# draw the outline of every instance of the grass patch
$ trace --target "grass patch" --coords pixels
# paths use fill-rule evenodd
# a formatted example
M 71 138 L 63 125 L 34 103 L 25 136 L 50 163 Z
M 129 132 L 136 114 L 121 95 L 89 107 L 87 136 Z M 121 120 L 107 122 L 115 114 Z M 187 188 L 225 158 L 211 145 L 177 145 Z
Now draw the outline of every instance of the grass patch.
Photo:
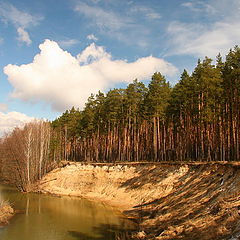
M 6 206 L 10 206 L 11 205 L 9 201 L 7 200 L 0 200 L 0 209 Z
M 4 200 L 0 200 L 0 226 L 4 226 L 4 225 L 8 224 L 9 219 L 14 215 L 14 211 L 9 202 L 9 201 Z

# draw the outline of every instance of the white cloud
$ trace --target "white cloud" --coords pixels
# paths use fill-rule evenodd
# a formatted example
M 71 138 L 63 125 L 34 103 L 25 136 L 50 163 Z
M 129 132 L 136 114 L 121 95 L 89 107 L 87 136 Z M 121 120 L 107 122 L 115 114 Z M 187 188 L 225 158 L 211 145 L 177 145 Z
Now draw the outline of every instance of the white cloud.
M 79 3 L 78 3 L 74 10 L 80 14 L 82 14 L 86 17 L 91 19 L 97 26 L 104 30 L 104 29 L 113 31 L 118 30 L 123 27 L 127 26 L 130 19 L 119 17 L 116 13 L 112 11 L 108 11 L 100 7 L 96 6 L 91 6 L 82 2 L 81 2 Z
M 75 39 L 68 39 L 66 40 L 58 41 L 58 44 L 62 47 L 64 47 L 68 48 L 73 46 L 79 44 L 79 40 Z
M 202 13 L 204 12 L 210 14 L 216 14 L 217 12 L 216 8 L 212 6 L 211 5 L 201 1 L 195 1 L 193 2 L 185 2 L 181 4 L 182 6 L 187 8 L 191 11 L 195 12 L 196 13 Z
M 171 50 L 168 55 L 186 54 L 198 57 L 204 57 L 206 56 L 214 58 L 219 52 L 224 55 L 232 48 L 239 43 L 240 35 L 240 14 L 239 16 L 240 2 L 237 0 L 233 0 L 230 5 L 228 0 L 219 0 L 217 5 L 214 0 L 206 4 L 200 1 L 194 2 L 187 2 L 183 4 L 184 7 L 188 7 L 192 12 L 200 12 L 204 11 L 212 20 L 207 22 L 199 21 L 197 20 L 191 23 L 181 22 L 171 22 L 168 27 L 167 31 L 170 38 L 168 42 Z
M 149 19 L 158 18 L 161 16 L 156 14 L 153 10 L 149 11 L 149 8 L 141 7 L 142 11 L 144 11 L 144 14 L 140 14 L 136 11 L 134 15 L 130 7 L 125 8 L 123 14 L 113 8 L 109 7 L 105 8 L 98 5 L 92 5 L 81 2 L 76 5 L 74 9 L 79 15 L 88 19 L 88 24 L 93 26 L 95 28 L 97 27 L 100 33 L 111 38 L 113 38 L 128 45 L 132 45 L 145 48 L 150 45 L 149 41 L 151 33 L 151 28 L 149 25 L 149 21 L 147 25 L 142 21 L 146 19 L 141 19 L 142 16 Z
M 23 42 L 27 44 L 28 45 L 30 45 L 32 42 L 29 36 L 28 32 L 26 32 L 23 28 L 19 27 L 18 29 L 17 27 L 18 36 L 18 40 L 21 42 Z
M 105 51 L 105 50 L 102 46 L 98 46 L 93 43 L 91 44 L 79 54 L 78 53 L 77 58 L 80 64 L 83 65 L 87 65 L 93 62 L 98 61 L 104 58 L 105 59 L 111 59 L 111 55 Z
M 32 121 L 35 119 L 32 117 L 30 117 L 22 113 L 18 112 L 12 112 L 6 113 L 0 112 L 0 137 L 7 133 L 11 131 L 16 127 L 23 127 L 25 123 L 27 123 Z
M 0 111 L 5 112 L 7 111 L 8 107 L 8 105 L 4 103 L 0 103 Z
M 16 7 L 9 3 L 4 2 L 0 2 L 0 18 L 3 22 L 12 24 L 16 29 L 18 34 L 18 40 L 22 42 L 25 42 L 28 46 L 31 42 L 28 32 L 27 33 L 26 29 L 32 26 L 35 26 L 39 24 L 39 22 L 43 20 L 43 16 L 36 16 L 31 14 L 27 12 L 22 11 L 16 8 Z
M 93 34 L 91 34 L 87 36 L 88 41 L 89 40 L 98 41 L 98 38 Z
M 92 2 L 96 4 L 102 0 L 91 0 Z
M 168 32 L 172 39 L 170 43 L 175 46 L 170 53 L 171 55 L 180 54 L 185 54 L 192 55 L 200 57 L 204 57 L 206 56 L 210 57 L 215 58 L 218 53 L 226 54 L 232 47 L 239 43 L 240 35 L 240 22 L 231 23 L 225 22 L 218 22 L 209 27 L 197 24 L 187 24 L 176 22 L 169 25 Z
M 146 14 L 146 17 L 150 19 L 160 19 L 161 17 L 161 15 L 157 13 L 153 12 L 150 12 Z
M 91 93 L 96 93 L 100 90 L 105 90 L 117 83 L 124 82 L 130 82 L 137 77 L 140 80 L 149 79 L 155 71 L 159 71 L 166 75 L 172 75 L 176 74 L 177 70 L 174 66 L 162 59 L 156 58 L 151 56 L 137 59 L 139 60 L 130 63 L 122 60 L 113 60 L 110 54 L 105 51 L 104 48 L 92 44 L 84 50 L 76 57 L 61 49 L 56 42 L 47 40 L 39 46 L 41 52 L 35 56 L 32 63 L 19 66 L 9 64 L 4 68 L 4 72 L 8 77 L 8 79 L 14 89 L 12 96 L 13 97 L 32 102 L 44 101 L 50 104 L 52 108 L 58 111 L 62 111 L 73 106 L 82 107 Z
M 139 5 L 140 6 L 135 6 L 131 8 L 130 7 L 130 12 L 133 13 L 142 15 L 146 18 L 152 20 L 157 20 L 161 18 L 161 15 L 153 9 L 148 7 Z
M 11 23 L 17 27 L 29 28 L 28 27 L 37 25 L 43 18 L 42 16 L 35 16 L 23 11 L 21 11 L 12 5 L 12 4 L 1 2 L 0 5 L 0 16 L 3 21 L 7 23 Z

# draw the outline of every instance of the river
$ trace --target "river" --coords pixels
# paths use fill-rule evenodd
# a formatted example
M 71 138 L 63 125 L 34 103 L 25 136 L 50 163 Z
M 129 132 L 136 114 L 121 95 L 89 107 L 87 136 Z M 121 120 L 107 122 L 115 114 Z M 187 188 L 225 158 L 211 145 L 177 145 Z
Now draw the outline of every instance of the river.
M 0 200 L 8 200 L 16 210 L 21 211 L 10 220 L 10 224 L 0 229 L 0 239 L 3 240 L 82 240 L 104 240 L 127 239 L 130 230 L 134 228 L 133 223 L 126 219 L 122 218 L 120 214 L 114 209 L 101 203 L 98 203 L 84 199 L 68 197 L 57 197 L 48 195 L 32 193 L 24 194 L 11 187 L 0 185 Z

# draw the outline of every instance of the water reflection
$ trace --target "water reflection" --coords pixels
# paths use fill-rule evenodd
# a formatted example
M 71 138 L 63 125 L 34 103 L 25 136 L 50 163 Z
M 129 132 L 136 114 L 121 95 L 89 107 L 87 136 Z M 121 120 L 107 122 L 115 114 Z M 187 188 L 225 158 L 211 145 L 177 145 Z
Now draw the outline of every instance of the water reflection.
M 132 233 L 134 229 L 119 228 L 121 227 L 117 225 L 103 224 L 102 224 L 98 227 L 96 227 L 92 230 L 99 236 L 94 237 L 90 236 L 90 235 L 75 231 L 68 231 L 71 236 L 75 237 L 76 240 L 112 240 L 110 239 L 119 240 L 130 240 L 131 238 Z
M 0 229 L 0 239 L 15 240 L 52 240 L 101 239 L 108 240 L 117 239 L 116 237 L 121 234 L 125 234 L 125 235 L 135 227 L 132 222 L 129 221 L 120 217 L 115 210 L 102 204 L 89 201 L 82 199 L 66 197 L 58 197 L 36 194 L 22 194 L 11 188 L 0 185 L 0 195 L 2 199 L 7 199 L 14 204 L 15 209 L 22 210 L 22 214 L 18 214 L 12 219 L 10 224 L 6 228 Z

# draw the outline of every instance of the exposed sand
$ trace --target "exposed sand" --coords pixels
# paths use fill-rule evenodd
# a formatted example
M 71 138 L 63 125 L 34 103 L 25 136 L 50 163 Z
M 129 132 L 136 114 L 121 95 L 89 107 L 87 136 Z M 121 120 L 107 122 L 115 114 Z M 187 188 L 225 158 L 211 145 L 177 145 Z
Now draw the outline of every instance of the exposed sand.
M 191 239 L 198 240 L 211 239 L 215 240 L 220 239 L 238 239 L 238 233 L 240 233 L 240 170 L 238 164 L 217 163 L 213 164 L 174 164 L 166 163 L 158 165 L 150 164 L 140 165 L 136 164 L 118 165 L 90 164 L 73 163 L 63 168 L 55 169 L 42 179 L 39 190 L 42 192 L 60 195 L 80 196 L 86 198 L 103 201 L 127 211 L 124 213 L 139 219 L 141 228 L 141 238 L 154 239 Z
M 174 172 L 172 172 L 159 181 L 157 181 L 153 185 L 152 178 L 159 178 L 153 174 L 147 175 L 152 172 L 153 173 L 157 166 L 148 166 L 145 171 L 142 167 L 137 166 L 121 165 L 110 166 L 98 165 L 88 165 L 77 163 L 73 163 L 63 168 L 59 168 L 54 170 L 43 178 L 41 182 L 40 189 L 41 192 L 59 195 L 79 196 L 82 197 L 107 202 L 111 205 L 119 207 L 122 209 L 128 209 L 134 206 L 160 197 L 165 196 L 171 192 L 175 183 L 188 170 L 188 166 L 182 166 Z M 144 184 L 138 182 L 139 177 L 143 178 L 142 174 L 146 175 L 146 180 Z M 139 168 L 141 168 L 145 173 L 139 171 Z

